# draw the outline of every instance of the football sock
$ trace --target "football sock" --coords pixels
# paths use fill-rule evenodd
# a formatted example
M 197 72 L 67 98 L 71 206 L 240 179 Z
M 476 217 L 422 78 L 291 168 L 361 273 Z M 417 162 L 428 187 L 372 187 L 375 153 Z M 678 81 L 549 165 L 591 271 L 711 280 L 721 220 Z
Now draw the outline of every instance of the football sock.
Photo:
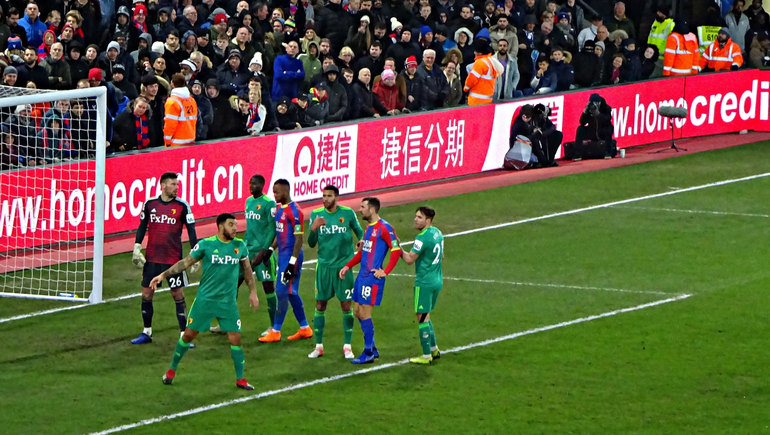
M 187 343 L 183 341 L 182 337 L 180 337 L 176 345 L 170 367 L 171 369 L 176 370 L 179 363 L 183 356 L 186 354 L 190 347 L 190 343 Z
M 320 311 L 316 309 L 314 313 L 313 321 L 314 325 L 314 335 L 316 344 L 323 344 L 323 336 L 325 324 L 325 311 Z
M 300 328 L 304 328 L 309 326 L 308 322 L 305 315 L 303 303 L 301 297 L 297 294 L 288 294 L 289 303 L 290 302 L 296 319 L 299 324 Z
M 240 346 L 231 345 L 230 348 L 236 374 L 236 379 L 240 379 L 244 378 L 244 374 L 245 358 L 243 350 Z
M 363 320 L 358 319 L 363 333 L 365 347 L 367 354 L 371 354 L 374 346 L 374 329 L 373 320 L 371 318 Z
M 288 307 L 288 296 L 278 296 L 277 299 L 277 307 L 276 311 L 273 325 L 273 329 L 280 332 L 287 313 Z
M 355 319 L 352 311 L 343 312 L 343 318 L 344 344 L 351 344 L 353 332 L 353 328 Z
M 430 342 L 431 340 L 430 325 L 427 321 L 419 324 L 419 336 L 421 347 L 422 347 L 423 355 L 430 355 Z
M 437 350 L 438 348 L 436 343 L 436 339 L 434 330 L 434 326 L 431 320 L 427 322 L 430 326 L 430 345 L 432 350 Z
M 152 324 L 152 320 L 154 311 L 153 306 L 153 299 L 148 299 L 142 298 L 141 305 L 141 309 L 143 321 L 143 326 L 146 328 L 151 328 Z
M 184 298 L 179 300 L 175 300 L 176 310 L 179 327 L 181 331 L 185 330 L 187 322 L 186 309 L 186 303 Z
M 268 312 L 270 320 L 270 324 L 272 325 L 274 324 L 277 306 L 277 298 L 275 292 L 271 292 L 273 293 L 266 294 L 267 303 L 268 307 Z

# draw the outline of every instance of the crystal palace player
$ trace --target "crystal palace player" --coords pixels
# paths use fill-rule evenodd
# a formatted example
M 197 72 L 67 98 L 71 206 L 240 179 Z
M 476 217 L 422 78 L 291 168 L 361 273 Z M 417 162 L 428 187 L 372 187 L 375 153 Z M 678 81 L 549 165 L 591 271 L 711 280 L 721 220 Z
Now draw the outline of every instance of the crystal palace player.
M 143 331 L 137 338 L 131 341 L 132 345 L 152 342 L 153 295 L 155 290 L 149 286 L 152 278 L 163 272 L 182 258 L 182 227 L 186 226 L 191 248 L 197 243 L 193 214 L 188 203 L 176 197 L 178 190 L 177 174 L 173 172 L 165 172 L 160 179 L 161 195 L 146 202 L 141 215 L 141 222 L 137 231 L 133 254 L 133 262 L 138 267 L 143 267 L 141 311 L 144 325 Z M 186 273 L 181 271 L 168 276 L 168 282 L 176 307 L 177 318 L 180 331 L 184 331 L 187 323 L 185 297 L 182 289 L 187 283 Z M 141 253 L 142 243 L 146 232 L 149 232 L 146 252 L 148 262 Z
M 236 375 L 236 386 L 241 389 L 254 390 L 244 377 L 245 356 L 241 345 L 241 322 L 236 301 L 239 270 L 241 271 L 250 291 L 249 304 L 255 311 L 259 305 L 255 284 L 249 259 L 249 252 L 244 241 L 237 238 L 237 223 L 233 214 L 225 213 L 219 215 L 216 220 L 218 234 L 201 240 L 192 250 L 190 254 L 151 280 L 150 285 L 153 290 L 165 279 L 199 262 L 203 264 L 203 271 L 198 292 L 190 311 L 189 324 L 177 343 L 173 355 L 170 367 L 162 377 L 163 384 L 170 385 L 173 381 L 179 363 L 200 331 L 209 329 L 212 319 L 216 318 L 222 330 L 227 332 Z
M 323 206 L 313 211 L 310 218 L 311 226 L 308 242 L 311 248 L 318 245 L 318 263 L 316 271 L 315 293 L 316 305 L 313 321 L 316 347 L 307 357 L 316 358 L 324 355 L 323 338 L 325 323 L 325 311 L 329 300 L 336 296 L 340 302 L 342 313 L 344 337 L 343 354 L 346 359 L 354 359 L 351 344 L 354 319 L 351 309 L 353 286 L 352 273 L 344 279 L 339 279 L 338 272 L 354 254 L 353 233 L 360 241 L 363 231 L 352 208 L 336 204 L 339 190 L 336 186 L 330 185 L 323 188 Z
M 380 201 L 374 197 L 367 197 L 362 200 L 360 210 L 363 219 L 369 223 L 364 233 L 362 249 L 340 270 L 339 276 L 342 280 L 350 268 L 359 263 L 361 264 L 359 272 L 355 281 L 353 300 L 356 304 L 354 311 L 359 321 L 364 336 L 365 350 L 358 358 L 352 360 L 351 363 L 358 364 L 372 363 L 374 359 L 379 357 L 374 338 L 374 328 L 371 316 L 373 307 L 380 305 L 384 291 L 385 279 L 396 265 L 401 254 L 401 250 L 394 230 L 390 224 L 379 217 Z M 383 263 L 388 252 L 390 253 L 387 265 L 383 270 Z
M 299 288 L 303 259 L 304 220 L 303 215 L 296 203 L 291 200 L 289 182 L 284 179 L 278 179 L 273 186 L 274 199 L 282 205 L 277 210 L 275 215 L 276 229 L 276 238 L 272 245 L 278 249 L 278 271 L 282 271 L 279 281 L 276 285 L 277 305 L 273 327 L 267 334 L 259 338 L 259 342 L 278 342 L 281 338 L 281 331 L 290 302 L 296 319 L 300 327 L 297 333 L 288 337 L 289 341 L 313 337 L 313 332 L 309 325 L 305 315 L 303 303 L 299 293 Z

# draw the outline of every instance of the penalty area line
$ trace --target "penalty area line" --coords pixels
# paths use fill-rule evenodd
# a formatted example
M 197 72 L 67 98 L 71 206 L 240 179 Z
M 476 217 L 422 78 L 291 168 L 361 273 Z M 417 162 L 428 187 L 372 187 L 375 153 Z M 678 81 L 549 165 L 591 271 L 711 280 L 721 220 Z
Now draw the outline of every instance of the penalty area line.
M 333 376 L 326 377 L 287 386 L 283 388 L 271 390 L 236 399 L 203 406 L 176 413 L 143 420 L 133 423 L 114 427 L 92 434 L 110 434 L 196 414 L 268 397 L 309 387 L 328 383 L 352 377 L 408 364 L 408 358 L 394 362 L 388 363 Z M 446 354 L 455 353 L 464 351 L 551 330 L 640 310 L 682 300 L 691 297 L 690 293 L 654 301 L 639 305 L 615 310 L 531 329 L 444 350 L 441 352 Z
M 636 202 L 683 193 L 763 178 L 770 176 L 770 172 L 768 172 L 744 177 L 719 181 L 705 184 L 637 197 L 559 212 L 513 221 L 443 235 L 446 238 L 455 237 L 533 222 L 590 211 L 619 206 Z M 0 324 L 8 322 L 80 308 L 97 305 L 99 304 L 86 304 L 61 308 L 57 308 L 0 319 Z M 103 301 L 103 303 L 113 302 L 141 296 L 141 292 Z M 401 246 L 411 245 L 414 241 L 402 242 Z M 314 264 L 318 260 L 308 260 L 305 265 Z M 196 285 L 199 283 L 190 283 L 188 287 Z M 158 291 L 168 291 L 167 287 Z

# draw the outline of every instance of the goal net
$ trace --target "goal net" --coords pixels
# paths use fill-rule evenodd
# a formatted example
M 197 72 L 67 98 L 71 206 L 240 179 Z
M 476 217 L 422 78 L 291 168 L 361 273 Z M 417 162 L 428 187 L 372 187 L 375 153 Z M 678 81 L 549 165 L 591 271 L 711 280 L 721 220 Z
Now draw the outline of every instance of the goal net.
M 102 270 L 104 219 L 106 92 L 104 87 L 56 91 L 0 86 L 0 296 L 96 302 L 102 301 Z

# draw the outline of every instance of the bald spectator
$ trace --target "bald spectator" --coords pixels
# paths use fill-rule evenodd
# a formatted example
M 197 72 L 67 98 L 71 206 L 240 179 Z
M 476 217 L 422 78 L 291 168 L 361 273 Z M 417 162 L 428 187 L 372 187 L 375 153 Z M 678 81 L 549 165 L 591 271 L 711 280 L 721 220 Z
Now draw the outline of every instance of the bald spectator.
M 625 16 L 626 11 L 625 2 L 620 1 L 615 4 L 613 11 L 613 16 L 608 19 L 605 24 L 611 34 L 614 30 L 624 30 L 628 35 L 628 37 L 635 39 L 636 35 L 635 26 L 633 22 Z

